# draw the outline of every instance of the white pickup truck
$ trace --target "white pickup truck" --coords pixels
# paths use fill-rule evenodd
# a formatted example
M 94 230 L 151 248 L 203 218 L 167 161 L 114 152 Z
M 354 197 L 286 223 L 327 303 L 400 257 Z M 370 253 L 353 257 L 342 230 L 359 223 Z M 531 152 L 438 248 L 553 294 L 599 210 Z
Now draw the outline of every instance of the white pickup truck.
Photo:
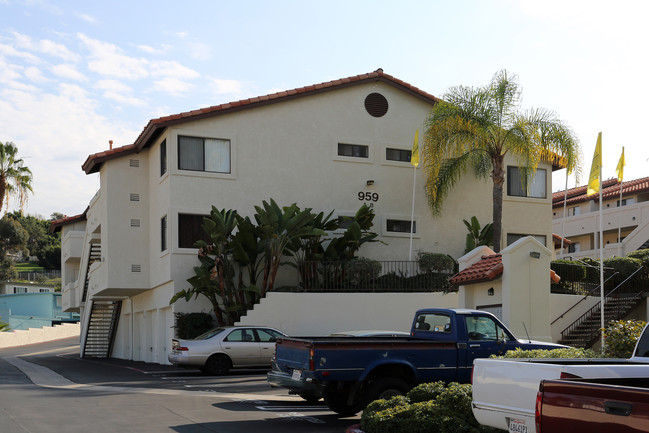
M 480 424 L 518 433 L 533 433 L 535 429 L 535 405 L 540 382 L 545 379 L 582 378 L 629 378 L 638 377 L 649 378 L 649 324 L 644 330 L 635 348 L 633 357 L 629 360 L 611 359 L 478 359 L 474 360 L 473 378 L 473 413 Z

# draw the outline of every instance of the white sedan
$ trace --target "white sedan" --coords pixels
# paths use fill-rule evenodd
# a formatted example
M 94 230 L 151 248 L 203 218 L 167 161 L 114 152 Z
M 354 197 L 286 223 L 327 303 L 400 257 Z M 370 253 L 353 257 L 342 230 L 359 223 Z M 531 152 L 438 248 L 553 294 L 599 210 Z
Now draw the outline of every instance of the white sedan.
M 215 328 L 193 339 L 172 339 L 172 351 L 168 356 L 169 361 L 174 365 L 200 368 L 203 372 L 213 375 L 223 375 L 233 368 L 271 368 L 271 359 L 274 353 L 276 339 L 285 336 L 282 332 L 269 327 L 247 326 L 232 326 Z

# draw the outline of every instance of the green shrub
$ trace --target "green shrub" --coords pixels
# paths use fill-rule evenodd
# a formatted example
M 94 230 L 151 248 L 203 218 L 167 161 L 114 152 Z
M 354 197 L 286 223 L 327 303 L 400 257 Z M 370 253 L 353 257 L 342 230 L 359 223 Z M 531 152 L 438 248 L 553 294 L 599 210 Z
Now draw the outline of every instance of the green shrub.
M 639 259 L 628 257 L 611 257 L 613 258 L 603 259 L 604 267 L 609 267 L 615 269 L 613 270 L 619 274 L 615 276 L 617 282 L 621 282 L 630 276 L 639 269 L 642 265 L 642 261 Z
M 628 257 L 641 260 L 645 266 L 645 267 L 649 266 L 649 249 L 645 249 L 641 250 L 638 250 L 628 253 L 627 256 Z
M 445 254 L 435 253 L 420 252 L 417 255 L 417 260 L 420 270 L 425 273 L 434 272 L 451 272 L 455 269 L 456 261 L 450 256 Z
M 409 391 L 407 395 L 408 399 L 411 403 L 424 402 L 422 401 L 434 400 L 447 388 L 444 382 L 439 381 L 437 382 L 421 384 L 413 388 Z
M 382 269 L 382 265 L 379 261 L 367 258 L 356 258 L 349 261 L 345 264 L 345 270 L 347 274 L 347 278 L 354 284 L 361 284 L 361 283 L 375 280 L 380 274 Z
M 612 321 L 604 331 L 605 347 L 605 356 L 613 358 L 622 358 L 626 359 L 631 357 L 636 344 L 646 324 L 646 322 L 640 320 Z
M 602 356 L 594 351 L 589 349 L 575 348 L 569 347 L 571 348 L 561 348 L 550 350 L 541 349 L 533 350 L 525 350 L 518 348 L 514 350 L 507 351 L 504 356 L 491 355 L 492 358 L 560 358 L 569 359 L 576 358 L 580 359 L 591 358 L 599 358 Z
M 213 320 L 211 315 L 206 313 L 175 313 L 176 320 L 176 324 L 175 328 L 177 337 L 184 339 L 192 339 L 213 328 Z
M 418 385 L 405 396 L 395 397 L 389 400 L 380 400 L 370 403 L 364 411 L 361 417 L 361 428 L 368 433 L 427 433 L 431 432 L 440 433 L 450 433 L 461 432 L 478 433 L 482 432 L 495 433 L 501 431 L 488 427 L 480 426 L 474 418 L 471 408 L 471 385 L 465 384 L 452 383 L 447 385 L 441 382 Z M 426 400 L 419 400 L 427 397 L 431 397 Z

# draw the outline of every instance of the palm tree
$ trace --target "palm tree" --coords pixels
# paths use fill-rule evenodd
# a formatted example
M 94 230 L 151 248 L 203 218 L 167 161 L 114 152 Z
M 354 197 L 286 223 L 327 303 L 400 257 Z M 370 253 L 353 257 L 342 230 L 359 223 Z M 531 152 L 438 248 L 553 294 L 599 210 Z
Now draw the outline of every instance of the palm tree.
M 27 196 L 28 192 L 33 192 L 31 184 L 32 180 L 32 174 L 31 170 L 23 165 L 24 161 L 17 157 L 18 150 L 14 143 L 9 141 L 5 143 L 0 142 L 0 213 L 5 205 L 8 207 L 9 196 L 17 194 L 21 212 L 27 201 Z
M 578 141 L 569 127 L 563 124 L 554 112 L 545 109 L 519 110 L 520 92 L 517 77 L 502 70 L 494 75 L 490 84 L 480 88 L 471 88 L 462 86 L 452 87 L 434 107 L 427 121 L 423 152 L 424 156 L 423 168 L 426 179 L 426 191 L 431 209 L 435 216 L 440 216 L 443 202 L 459 179 L 471 168 L 478 177 L 486 178 L 489 174 L 493 182 L 493 246 L 497 253 L 501 247 L 503 186 L 505 179 L 504 158 L 509 152 L 518 159 L 524 184 L 530 185 L 538 164 L 543 159 L 567 168 L 569 173 L 580 171 L 580 154 Z

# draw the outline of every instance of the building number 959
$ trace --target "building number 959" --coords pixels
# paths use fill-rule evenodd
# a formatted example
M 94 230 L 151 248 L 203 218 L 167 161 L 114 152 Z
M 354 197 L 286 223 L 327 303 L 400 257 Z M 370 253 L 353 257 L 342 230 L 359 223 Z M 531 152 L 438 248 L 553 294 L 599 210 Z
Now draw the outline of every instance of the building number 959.
M 377 193 L 364 192 L 360 191 L 362 192 L 358 192 L 358 200 L 360 201 L 377 202 L 379 199 L 379 194 Z

